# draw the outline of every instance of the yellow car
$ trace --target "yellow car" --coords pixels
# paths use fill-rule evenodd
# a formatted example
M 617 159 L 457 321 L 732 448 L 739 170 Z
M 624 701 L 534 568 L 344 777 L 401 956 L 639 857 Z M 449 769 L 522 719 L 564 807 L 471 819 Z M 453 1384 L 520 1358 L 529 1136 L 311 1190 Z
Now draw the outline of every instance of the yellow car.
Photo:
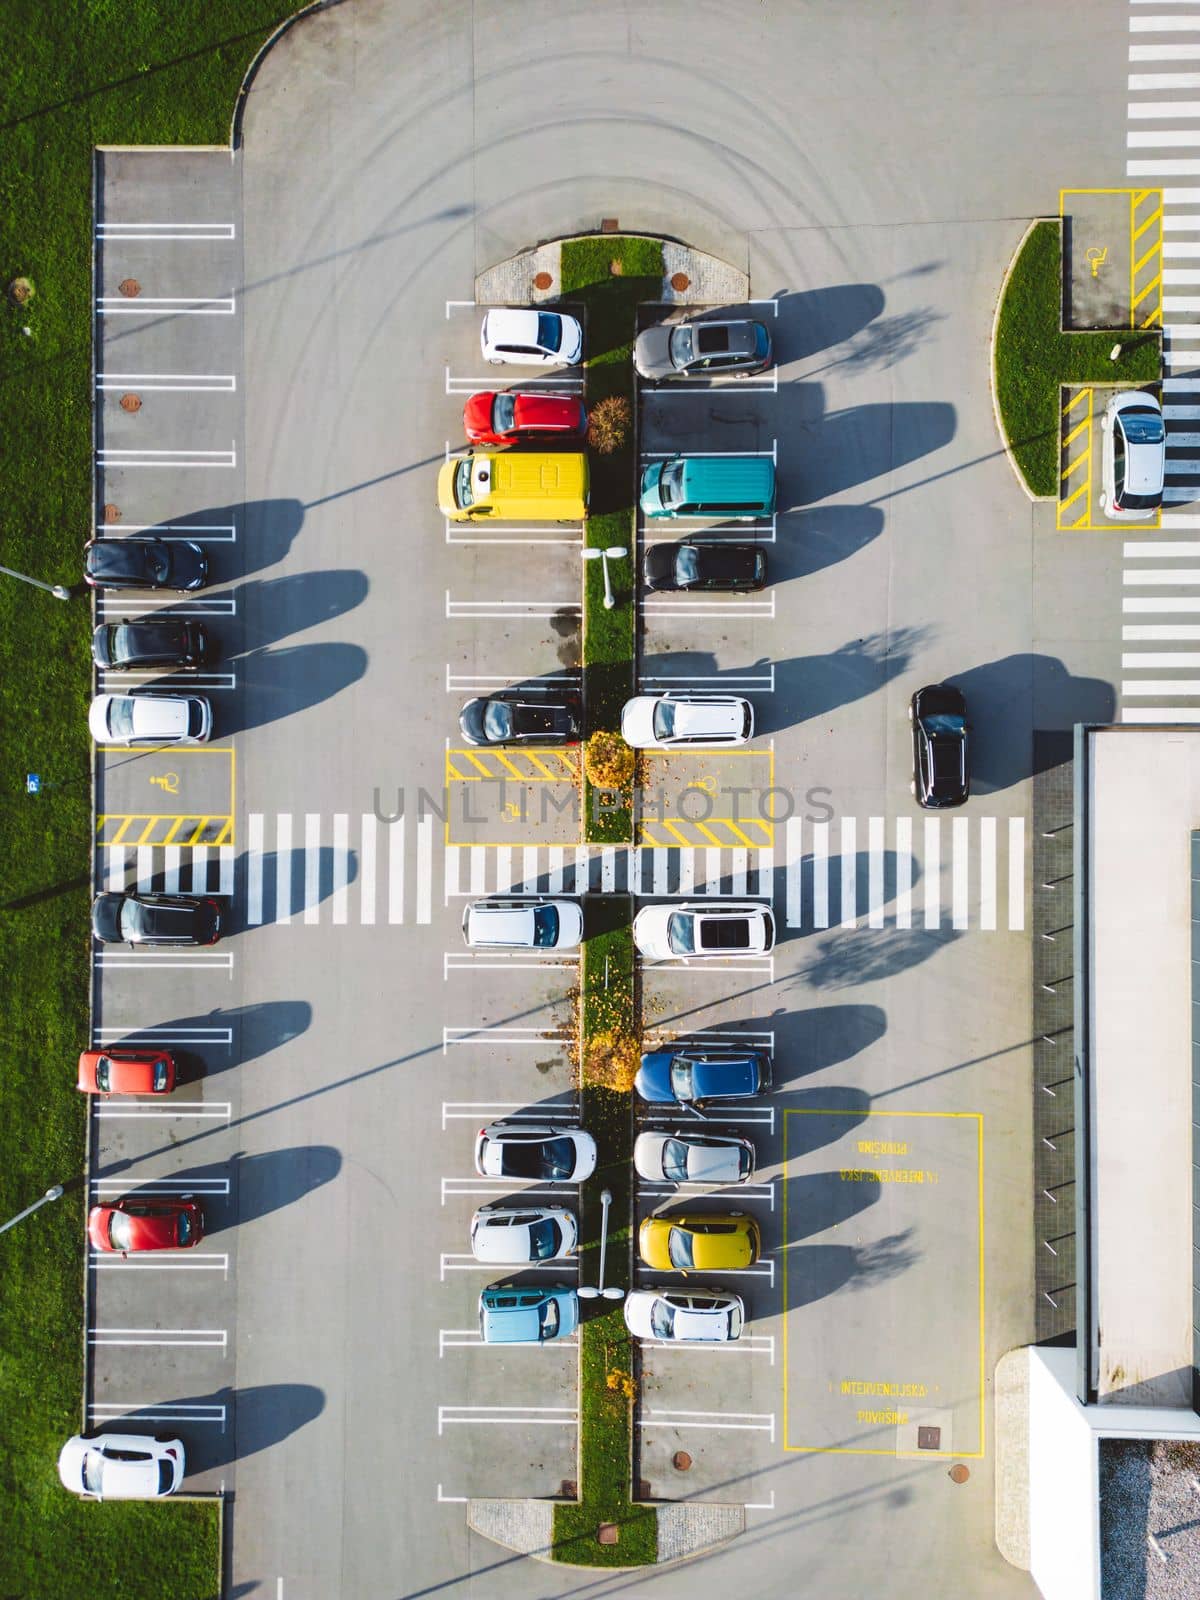
M 646 1265 L 657 1270 L 731 1271 L 748 1267 L 758 1259 L 761 1247 L 760 1229 L 755 1219 L 740 1212 L 700 1213 L 648 1217 L 642 1222 L 639 1233 L 639 1255 Z

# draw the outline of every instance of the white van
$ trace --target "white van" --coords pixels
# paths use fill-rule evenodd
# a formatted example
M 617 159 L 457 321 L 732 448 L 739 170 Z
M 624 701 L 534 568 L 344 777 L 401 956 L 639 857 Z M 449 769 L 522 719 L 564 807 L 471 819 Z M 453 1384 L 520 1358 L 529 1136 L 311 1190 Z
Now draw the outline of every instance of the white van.
M 583 931 L 583 909 L 577 900 L 534 897 L 494 897 L 467 904 L 463 919 L 463 934 L 468 947 L 527 949 L 574 948 L 581 942 Z

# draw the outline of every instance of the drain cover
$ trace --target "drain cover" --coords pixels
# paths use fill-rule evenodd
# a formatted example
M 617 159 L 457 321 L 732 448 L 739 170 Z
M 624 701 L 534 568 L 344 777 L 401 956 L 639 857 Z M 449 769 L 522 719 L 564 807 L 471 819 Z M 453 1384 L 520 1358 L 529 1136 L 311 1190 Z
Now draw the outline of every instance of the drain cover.
M 128 278 L 120 282 L 118 288 L 119 292 L 123 297 L 134 298 L 140 295 L 141 291 L 141 286 L 138 280 L 132 278 Z
M 533 287 L 539 291 L 544 291 L 550 288 L 553 280 L 551 274 L 543 270 L 536 273 L 533 279 Z
M 670 280 L 671 288 L 678 293 L 682 293 L 688 289 L 690 285 L 690 278 L 687 273 L 680 271 L 673 274 Z
M 619 1527 L 617 1523 L 607 1522 L 599 1525 L 597 1536 L 600 1545 L 617 1545 L 619 1538 Z
M 128 413 L 134 413 L 141 409 L 142 403 L 141 397 L 133 393 L 126 393 L 121 398 L 119 403 L 122 409 Z
M 568 1480 L 564 1479 L 561 1483 L 560 1496 L 565 1499 L 572 1500 L 578 1500 L 578 1488 L 576 1480 Z
M 103 508 L 103 519 L 105 523 L 114 523 L 120 520 L 121 516 L 121 510 L 114 504 L 110 503 L 106 503 Z
M 693 1459 L 689 1453 L 681 1450 L 675 1453 L 673 1457 L 673 1466 L 680 1471 L 685 1471 L 689 1470 L 693 1463 Z
M 964 1464 L 957 1464 L 949 1471 L 949 1476 L 956 1485 L 961 1485 L 968 1481 L 970 1475 L 969 1470 Z
M 610 217 L 601 219 L 601 233 L 615 233 L 619 231 L 619 219 L 614 217 Z
M 941 1430 L 939 1426 L 918 1426 L 918 1449 L 929 1450 L 940 1450 L 940 1438 Z

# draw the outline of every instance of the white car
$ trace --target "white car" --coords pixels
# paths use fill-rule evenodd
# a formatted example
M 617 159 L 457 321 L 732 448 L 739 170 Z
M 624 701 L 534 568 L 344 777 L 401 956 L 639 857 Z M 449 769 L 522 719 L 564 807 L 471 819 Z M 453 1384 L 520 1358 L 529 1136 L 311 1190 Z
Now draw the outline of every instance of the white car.
M 1152 519 L 1162 504 L 1165 468 L 1166 432 L 1161 408 L 1155 395 L 1147 391 L 1134 390 L 1118 392 L 1109 400 L 1102 418 L 1102 480 L 1101 507 L 1110 519 L 1134 521 Z
M 472 1253 L 476 1260 L 490 1264 L 528 1265 L 574 1254 L 578 1236 L 577 1224 L 572 1213 L 561 1207 L 485 1206 L 472 1217 L 470 1236 Z
M 185 1458 L 183 1443 L 177 1438 L 111 1432 L 89 1436 L 77 1435 L 67 1440 L 60 1451 L 58 1466 L 60 1480 L 66 1488 L 82 1496 L 99 1499 L 152 1499 L 169 1495 L 178 1489 L 184 1476 Z
M 513 364 L 548 367 L 578 364 L 582 356 L 583 340 L 582 328 L 575 318 L 565 314 L 533 308 L 500 308 L 489 310 L 484 316 L 481 328 L 481 346 L 483 357 L 492 364 Z
M 581 1127 L 538 1123 L 512 1119 L 487 1125 L 478 1132 L 475 1149 L 475 1167 L 478 1175 L 541 1182 L 583 1183 L 594 1173 L 597 1160 L 597 1147 L 593 1136 Z
M 743 956 L 765 954 L 774 948 L 775 930 L 773 915 L 768 905 L 756 902 L 713 901 L 698 903 L 649 905 L 641 909 L 635 917 L 632 930 L 635 944 L 640 954 L 656 960 Z
M 529 897 L 496 897 L 469 903 L 464 912 L 462 925 L 465 942 L 471 948 L 543 949 L 567 949 L 579 946 L 583 935 L 583 916 L 581 904 L 575 900 L 533 896 Z
M 669 692 L 658 695 L 633 697 L 624 704 L 621 716 L 621 734 L 627 744 L 638 749 L 664 749 L 746 744 L 754 735 L 754 714 L 750 702 L 739 696 L 705 693 Z
M 97 745 L 129 745 L 135 743 L 170 744 L 194 744 L 208 740 L 212 731 L 212 712 L 208 699 L 197 695 L 101 694 L 93 699 L 89 713 L 89 730 Z
M 720 1135 L 673 1130 L 645 1131 L 639 1135 L 634 1145 L 634 1162 L 637 1173 L 645 1181 L 655 1183 L 697 1183 L 719 1185 L 745 1182 L 754 1173 L 755 1149 L 750 1139 L 736 1135 Z
M 623 1309 L 627 1328 L 635 1337 L 670 1342 L 718 1343 L 735 1341 L 739 1338 L 745 1320 L 744 1303 L 738 1295 L 719 1289 L 690 1288 L 685 1291 L 630 1290 L 625 1299 Z

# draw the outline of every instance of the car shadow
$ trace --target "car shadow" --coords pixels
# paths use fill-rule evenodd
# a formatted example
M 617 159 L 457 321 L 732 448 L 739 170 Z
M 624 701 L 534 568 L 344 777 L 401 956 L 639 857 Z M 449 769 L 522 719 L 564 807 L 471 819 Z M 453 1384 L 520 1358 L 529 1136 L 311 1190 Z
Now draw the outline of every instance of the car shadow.
M 270 579 L 256 578 L 239 585 L 235 592 L 239 621 L 239 648 L 226 651 L 225 660 L 243 660 L 288 637 L 339 617 L 363 604 L 371 586 L 365 573 L 355 568 L 336 568 L 297 573 Z
M 360 646 L 342 642 L 329 642 L 256 650 L 239 658 L 239 686 L 234 705 L 219 715 L 216 733 L 221 738 L 271 724 L 328 700 L 364 677 L 369 657 Z
M 175 1194 L 189 1192 L 178 1185 L 195 1184 L 194 1195 L 203 1205 L 206 1238 L 260 1219 L 295 1203 L 338 1177 L 344 1161 L 339 1150 L 328 1145 L 303 1145 L 250 1154 L 236 1152 L 226 1161 L 180 1167 L 170 1175 Z M 151 1177 L 137 1182 L 136 1161 L 123 1158 L 95 1169 L 96 1177 L 110 1180 L 131 1171 L 125 1194 L 155 1193 L 160 1181 Z M 226 1192 L 220 1192 L 219 1185 L 228 1184 Z

